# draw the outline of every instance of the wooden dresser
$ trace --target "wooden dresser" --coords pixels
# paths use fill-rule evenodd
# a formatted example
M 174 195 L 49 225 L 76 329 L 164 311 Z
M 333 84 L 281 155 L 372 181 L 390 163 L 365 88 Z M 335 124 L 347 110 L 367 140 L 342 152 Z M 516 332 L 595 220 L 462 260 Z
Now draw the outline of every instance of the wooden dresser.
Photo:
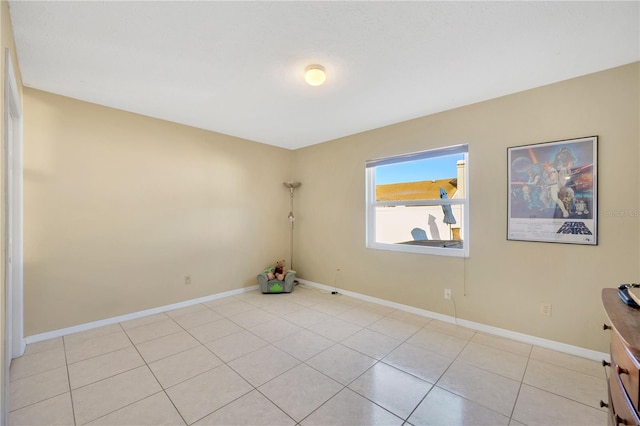
M 610 347 L 611 363 L 603 361 L 603 365 L 610 365 L 609 384 L 609 425 L 640 425 L 639 407 L 640 403 L 640 309 L 634 309 L 624 304 L 619 297 L 617 288 L 602 289 L 602 301 L 611 326 L 604 324 L 604 330 L 611 329 L 611 343 Z M 601 407 L 607 404 L 601 401 Z

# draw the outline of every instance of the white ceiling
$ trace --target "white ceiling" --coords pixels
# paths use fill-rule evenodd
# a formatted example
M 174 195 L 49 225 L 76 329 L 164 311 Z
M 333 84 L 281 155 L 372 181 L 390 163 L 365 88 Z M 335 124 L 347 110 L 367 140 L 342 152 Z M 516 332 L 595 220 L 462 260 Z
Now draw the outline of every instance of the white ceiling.
M 640 2 L 396 2 L 313 2 L 113 1 L 8 1 L 24 86 L 277 146 L 293 149 L 594 72 L 640 60 Z M 308 87 L 302 78 L 305 66 L 319 62 L 327 69 L 328 79 L 323 87 Z

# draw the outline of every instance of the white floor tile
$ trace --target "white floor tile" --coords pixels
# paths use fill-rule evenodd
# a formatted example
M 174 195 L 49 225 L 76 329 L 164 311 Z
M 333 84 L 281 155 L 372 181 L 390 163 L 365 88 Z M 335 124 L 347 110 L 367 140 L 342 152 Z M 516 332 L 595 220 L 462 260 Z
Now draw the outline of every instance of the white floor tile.
M 401 345 L 383 359 L 383 362 L 431 383 L 436 383 L 437 381 L 451 364 L 453 359 L 434 353 L 413 345 L 406 343 Z
M 131 342 L 125 333 L 121 330 L 114 333 L 92 337 L 84 339 L 76 338 L 67 340 L 65 335 L 65 347 L 67 363 L 74 363 L 110 352 L 132 346 Z
M 599 400 L 607 400 L 607 383 L 605 379 L 535 360 L 530 360 L 524 378 L 523 383 L 557 394 L 562 395 L 573 400 L 577 401 L 595 408 L 599 408 Z
M 437 386 L 505 415 L 510 416 L 521 382 L 513 380 L 461 362 L 456 361 L 451 365 L 447 371 L 437 383 Z
M 143 342 L 136 345 L 137 350 L 138 350 L 147 363 L 153 362 L 183 351 L 199 346 L 200 344 L 197 340 L 188 333 L 181 329 L 179 332 L 171 334 L 155 339 Z
M 252 386 L 226 365 L 223 365 L 181 383 L 166 390 L 167 394 L 187 423 L 191 424 L 201 419 L 252 390 Z
M 149 324 L 143 325 L 138 327 L 126 329 L 126 333 L 134 344 L 137 344 L 155 339 L 182 331 L 182 328 L 172 319 L 167 317 L 167 318 L 159 321 L 155 321 Z
M 590 360 L 540 347 L 533 347 L 531 354 L 531 358 L 543 362 L 594 376 L 600 378 L 606 378 L 605 371 L 600 362 Z
M 528 357 L 481 344 L 478 344 L 470 341 L 457 358 L 458 360 L 509 378 L 520 382 L 522 380 L 528 360 Z
M 320 373 L 307 365 L 302 364 L 272 380 L 259 388 L 257 389 L 295 420 L 300 421 L 341 390 L 343 386 L 337 382 Z
M 499 336 L 496 336 L 478 332 L 471 338 L 471 342 L 477 343 L 514 353 L 519 355 L 528 357 L 531 353 L 532 349 L 532 345 L 516 341 Z
M 37 342 L 28 344 L 25 349 L 24 355 L 30 355 L 45 351 L 56 349 L 60 349 L 64 350 L 63 338 L 59 337 Z
M 340 319 L 335 318 L 330 320 L 321 322 L 310 327 L 308 329 L 335 342 L 339 342 L 361 330 L 363 327 L 354 324 Z
M 437 320 L 431 320 L 425 327 L 425 328 L 436 331 L 456 337 L 468 341 L 476 335 L 476 331 L 454 324 Z
M 332 318 L 328 315 L 309 308 L 304 308 L 306 309 L 296 311 L 283 316 L 283 318 L 299 326 L 304 328 L 308 328 L 312 326 L 321 322 L 326 321 Z
M 334 317 L 354 307 L 353 303 L 346 303 L 330 299 L 328 300 L 312 306 L 312 309 L 329 315 Z
M 437 329 L 425 327 L 410 337 L 406 342 L 450 358 L 457 357 L 464 347 L 468 344 L 468 340 L 445 333 L 442 332 Z
M 244 330 L 240 326 L 225 318 L 196 327 L 189 330 L 190 334 L 202 343 L 208 343 L 218 339 L 238 332 Z
M 509 417 L 498 413 L 487 408 L 437 387 L 434 387 L 410 417 L 408 421 L 414 425 L 441 425 L 490 426 L 509 425 Z
M 363 329 L 341 341 L 342 345 L 349 347 L 362 353 L 376 359 L 381 359 L 387 355 L 402 343 L 400 340 L 397 340 L 382 334 L 368 329 Z
M 71 387 L 71 389 L 76 389 L 112 376 L 144 365 L 144 361 L 137 351 L 133 346 L 115 351 L 72 364 L 68 365 L 68 370 Z
M 280 318 L 277 318 L 250 328 L 249 331 L 268 342 L 273 343 L 278 341 L 302 330 L 302 328 L 290 322 Z
M 253 309 L 235 314 L 228 317 L 231 321 L 239 326 L 247 329 L 253 327 L 263 324 L 276 319 L 276 316 L 261 309 Z
M 302 330 L 283 339 L 273 344 L 278 348 L 300 360 L 305 361 L 332 346 L 336 343 L 308 330 Z
M 422 326 L 411 322 L 389 317 L 384 317 L 366 327 L 367 328 L 398 340 L 404 341 L 410 337 L 422 328 Z
M 44 372 L 65 366 L 66 364 L 65 352 L 63 347 L 58 347 L 58 348 L 40 352 L 29 355 L 24 355 L 11 361 L 10 374 L 10 380 L 13 381 L 24 378 L 28 376 Z
M 114 411 L 87 424 L 98 425 L 111 426 L 115 425 L 158 426 L 165 426 L 185 425 L 183 420 L 175 408 L 170 400 L 164 392 L 159 392 L 155 394 L 118 410 Z
M 66 367 L 61 367 L 56 369 L 33 375 L 27 377 L 10 383 L 9 392 L 9 411 L 13 411 L 44 400 L 56 396 L 69 392 L 69 382 Z
M 401 418 L 406 419 L 419 404 L 433 385 L 416 377 L 383 363 L 378 363 L 357 379 L 347 387 L 352 390 L 379 405 L 397 416 Z
M 344 385 L 349 384 L 373 365 L 377 362 L 375 359 L 354 350 L 338 344 L 337 344 L 306 361 L 305 363 L 325 374 Z
M 300 423 L 304 426 L 386 426 L 403 425 L 403 420 L 358 394 L 347 388 L 345 388 Z
M 164 313 L 159 313 L 157 314 L 149 315 L 131 320 L 120 323 L 120 324 L 124 330 L 127 330 L 151 324 L 155 322 L 168 320 L 169 316 Z
M 383 315 L 368 309 L 360 308 L 362 307 L 358 306 L 353 308 L 339 314 L 337 318 L 354 323 L 362 327 L 366 327 L 370 325 L 383 318 Z
M 254 390 L 236 400 L 195 423 L 195 425 L 229 425 L 278 426 L 292 426 L 297 423 L 279 408 L 257 391 Z
M 210 349 L 220 358 L 225 362 L 229 362 L 235 359 L 266 346 L 268 343 L 262 339 L 246 331 L 242 331 L 237 333 L 224 337 L 209 343 L 206 346 Z
M 178 324 L 185 329 L 189 329 L 205 324 L 224 318 L 221 315 L 209 309 L 203 309 L 175 317 L 174 316 L 174 321 Z
M 76 420 L 77 424 L 82 425 L 147 397 L 162 390 L 160 386 L 146 365 L 72 391 L 72 396 Z
M 229 303 L 219 304 L 212 304 L 204 303 L 209 307 L 215 311 L 219 314 L 223 316 L 228 317 L 244 312 L 256 309 L 254 305 L 238 300 L 236 300 Z
M 165 389 L 210 370 L 223 364 L 222 361 L 204 346 L 199 346 L 176 354 L 152 363 L 148 365 L 157 379 Z
M 119 324 L 112 324 L 110 325 L 104 326 L 86 330 L 70 334 L 63 337 L 64 342 L 68 350 L 68 345 L 75 342 L 92 338 L 104 336 L 115 333 L 122 332 L 124 328 Z
M 56 425 L 65 426 L 74 424 L 74 419 L 70 393 L 65 393 L 25 407 L 9 413 L 9 425 L 14 426 Z
M 304 306 L 290 301 L 282 300 L 275 300 L 271 303 L 266 303 L 262 305 L 262 309 L 270 313 L 279 317 L 304 309 Z
M 299 360 L 274 347 L 269 345 L 229 362 L 228 365 L 255 387 L 259 386 L 276 377 L 299 364 Z
M 529 386 L 525 384 L 520 391 L 513 415 L 513 419 L 530 426 L 545 425 L 553 424 L 563 425 L 599 426 L 607 424 L 607 413 L 549 392 Z
M 268 425 L 403 425 L 481 425 L 606 424 L 606 410 L 596 405 L 600 399 L 606 400 L 606 381 L 600 363 L 495 336 L 342 295 L 331 295 L 300 284 L 291 294 L 267 295 L 254 291 L 28 345 L 23 357 L 13 360 L 10 372 L 9 425 L 72 424 L 144 425 L 239 424 Z
M 193 305 L 165 312 L 166 315 L 174 319 L 179 317 L 199 311 L 205 309 L 209 309 L 203 304 L 196 304 Z

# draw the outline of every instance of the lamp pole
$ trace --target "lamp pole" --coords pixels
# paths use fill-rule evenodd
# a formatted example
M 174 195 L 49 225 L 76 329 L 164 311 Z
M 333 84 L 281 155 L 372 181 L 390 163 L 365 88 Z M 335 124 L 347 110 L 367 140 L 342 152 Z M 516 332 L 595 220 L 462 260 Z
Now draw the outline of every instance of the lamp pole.
M 289 188 L 290 192 L 290 211 L 288 215 L 288 219 L 291 223 L 290 244 L 290 269 L 293 270 L 293 255 L 294 233 L 294 225 L 295 217 L 293 213 L 294 190 L 302 184 L 299 182 L 283 182 L 283 185 L 288 188 Z
M 294 224 L 295 218 L 293 214 L 293 204 L 294 192 L 294 188 L 290 188 L 290 204 L 291 202 L 290 212 L 288 217 L 290 221 L 291 225 L 290 240 L 290 269 L 293 270 L 293 256 L 294 234 Z

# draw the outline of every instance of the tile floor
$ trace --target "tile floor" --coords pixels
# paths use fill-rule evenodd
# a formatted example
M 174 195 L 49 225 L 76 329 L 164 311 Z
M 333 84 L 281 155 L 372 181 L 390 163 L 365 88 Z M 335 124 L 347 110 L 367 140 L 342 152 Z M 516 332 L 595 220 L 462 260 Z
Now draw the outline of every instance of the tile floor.
M 607 397 L 605 371 L 598 363 L 339 295 L 332 295 L 301 285 L 292 294 L 262 295 L 256 291 L 28 345 L 24 356 L 13 361 L 10 372 L 10 425 L 192 425 L 504 425 L 606 425 L 606 413 L 597 403 Z

